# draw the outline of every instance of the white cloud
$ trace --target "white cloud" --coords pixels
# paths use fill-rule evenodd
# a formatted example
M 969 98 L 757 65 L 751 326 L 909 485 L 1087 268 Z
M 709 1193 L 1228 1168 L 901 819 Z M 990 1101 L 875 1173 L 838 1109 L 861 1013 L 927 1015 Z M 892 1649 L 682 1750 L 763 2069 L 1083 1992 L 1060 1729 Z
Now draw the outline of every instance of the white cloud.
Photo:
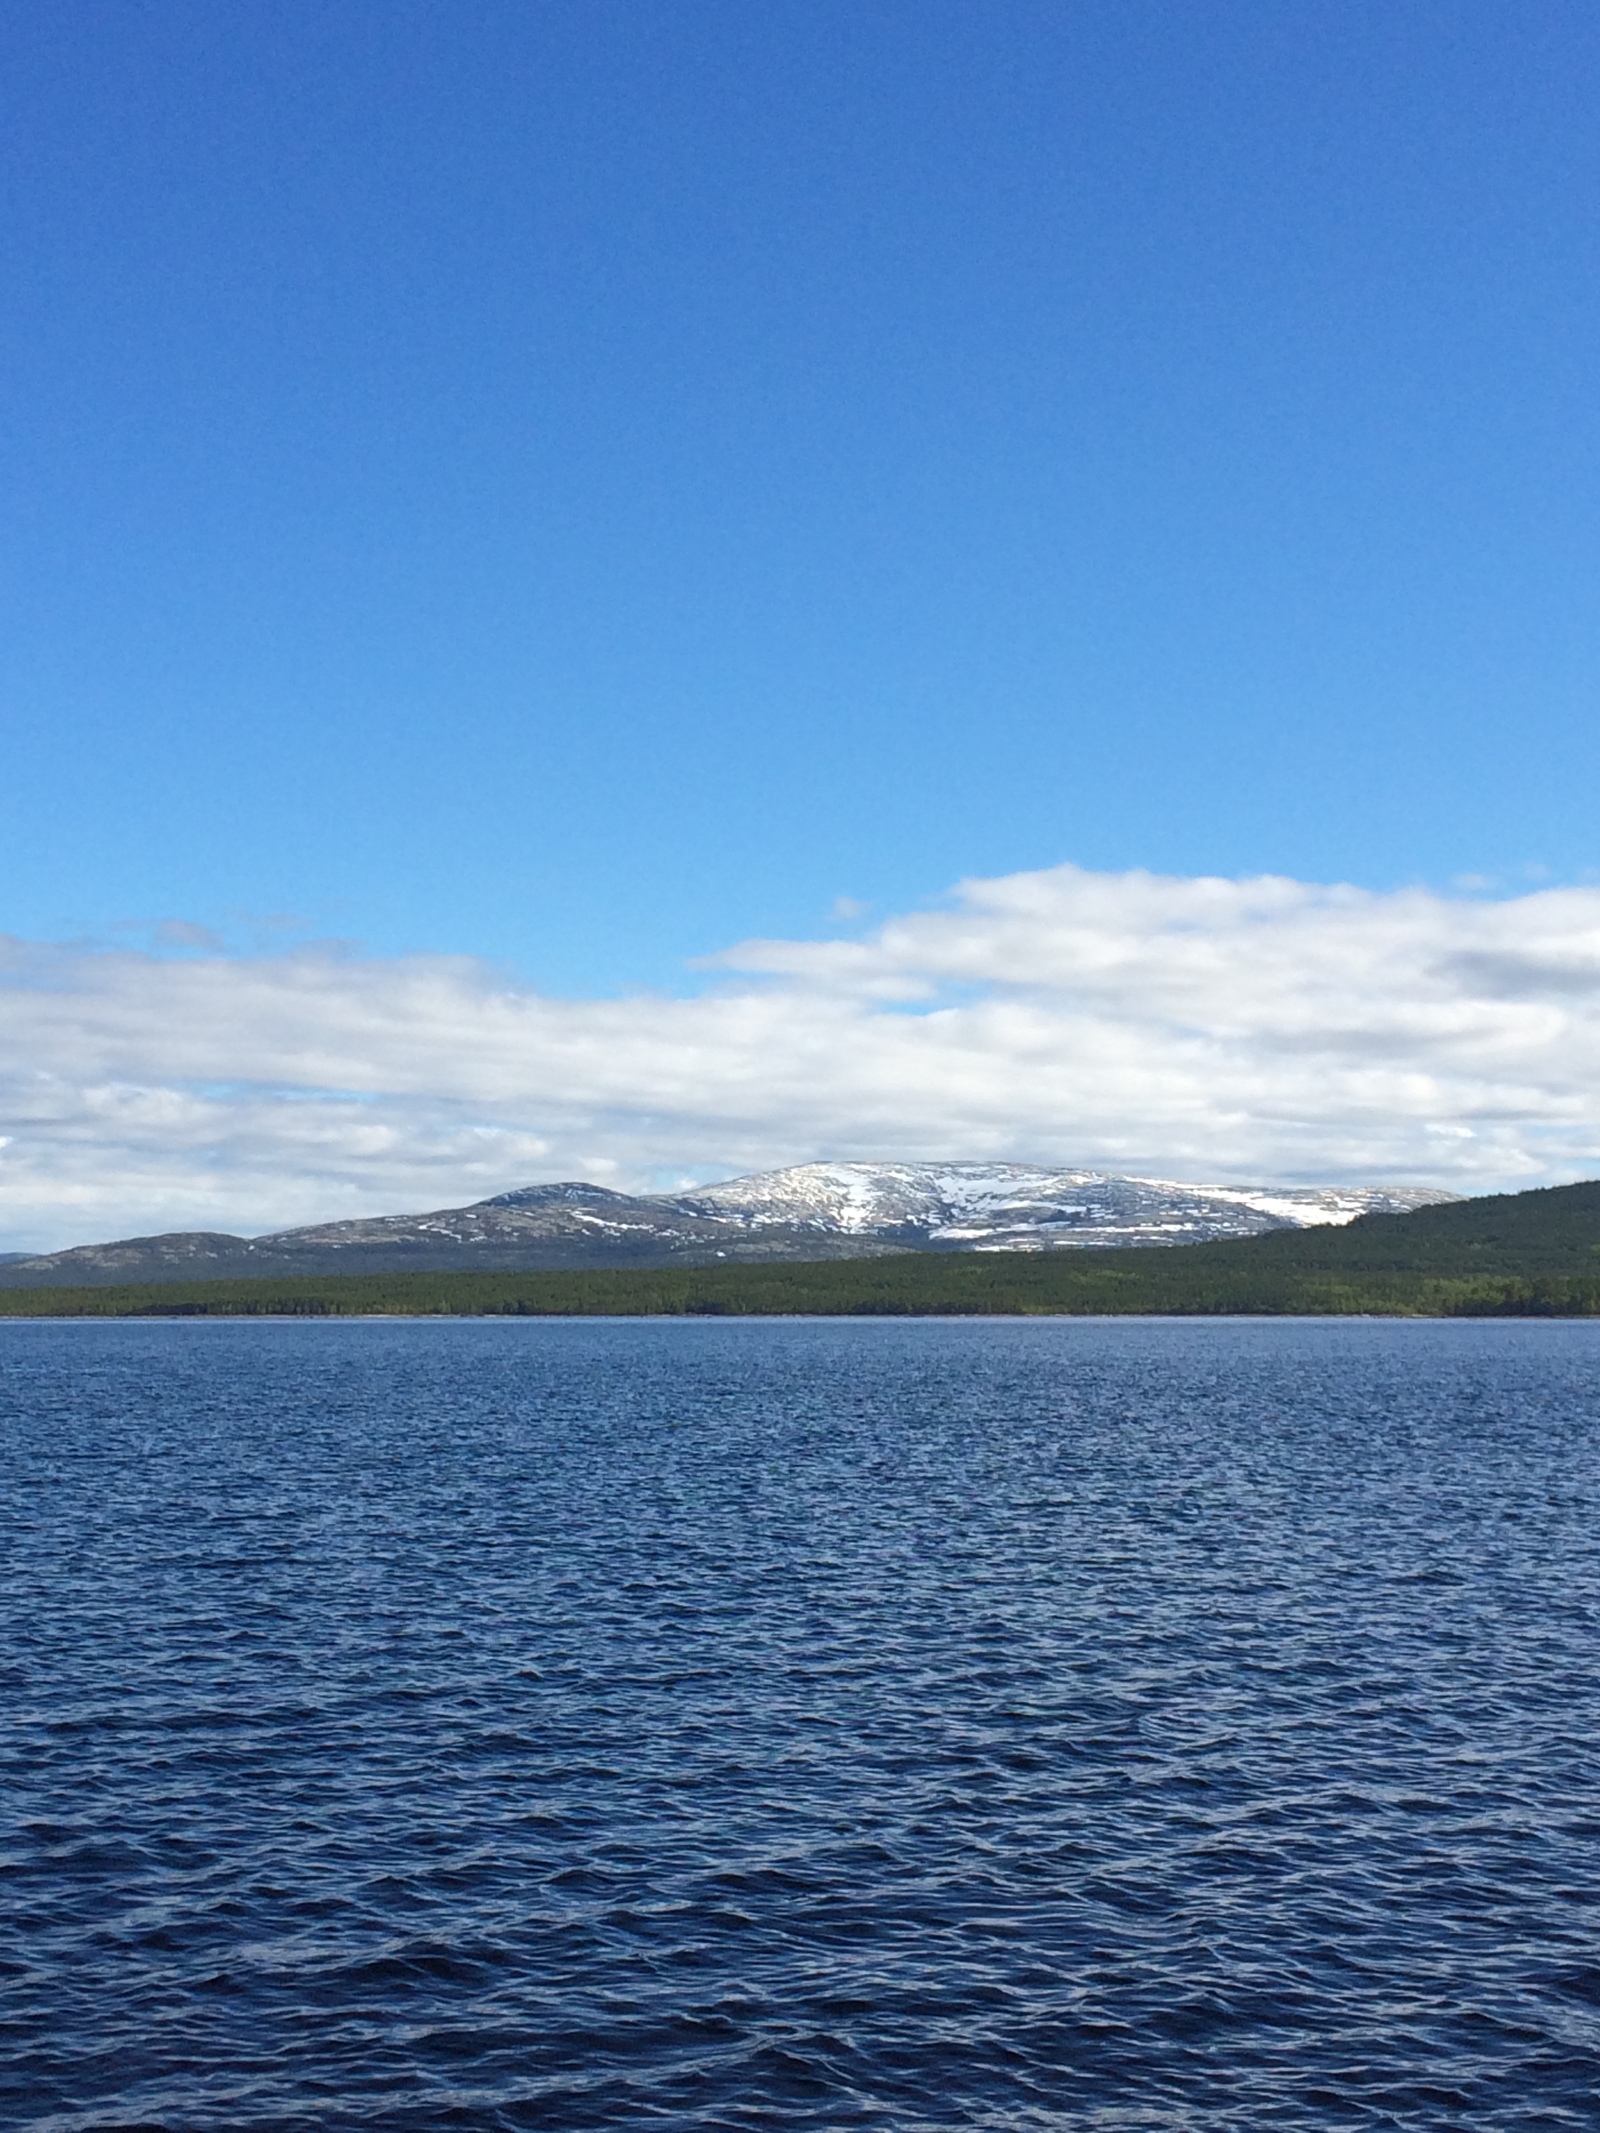
M 539 998 L 468 959 L 374 959 L 314 950 L 251 958 L 5 945 L 0 965 L 0 1232 L 14 1249 L 172 1226 L 262 1229 L 321 1217 L 449 1204 L 539 1178 L 581 1176 L 625 1186 L 829 1156 L 1050 1158 L 1214 1180 L 1407 1180 L 1485 1189 L 1600 1172 L 1600 888 L 1551 890 L 1500 900 L 1257 881 L 1097 875 L 1069 867 L 965 883 L 944 909 L 894 918 L 859 940 L 747 941 L 716 958 L 703 996 L 594 1001 Z

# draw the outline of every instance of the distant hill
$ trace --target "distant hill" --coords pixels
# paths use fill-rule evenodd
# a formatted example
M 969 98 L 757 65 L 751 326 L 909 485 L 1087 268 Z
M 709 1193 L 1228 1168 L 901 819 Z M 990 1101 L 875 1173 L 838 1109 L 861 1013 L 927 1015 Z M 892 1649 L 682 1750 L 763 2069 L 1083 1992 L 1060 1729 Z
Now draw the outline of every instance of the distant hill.
M 579 1181 L 516 1189 L 464 1208 L 329 1223 L 250 1238 L 200 1231 L 138 1237 L 0 1262 L 0 1288 L 441 1272 L 684 1266 L 863 1257 L 887 1252 L 1042 1251 L 1182 1244 L 1348 1222 L 1373 1210 L 1397 1212 L 1450 1199 L 1425 1188 L 1284 1188 L 1193 1185 L 1074 1169 L 1002 1164 L 839 1163 L 796 1166 L 675 1195 L 631 1196 Z
M 1405 1274 L 1450 1276 L 1600 1278 L 1600 1180 L 1518 1193 L 1458 1199 L 1405 1213 L 1372 1212 L 1342 1228 L 1263 1237 L 1244 1261 L 1215 1250 L 1201 1264 L 1247 1264 L 1302 1274 Z
M 1423 1188 L 1262 1187 L 1191 1184 L 1082 1169 L 1053 1169 L 1011 1164 L 816 1163 L 740 1178 L 681 1196 L 672 1204 L 739 1225 L 753 1234 L 779 1226 L 828 1237 L 858 1236 L 931 1251 L 1023 1250 L 1180 1244 L 1350 1221 L 1373 1210 L 1400 1212 L 1453 1197 Z
M 373 1313 L 548 1315 L 772 1315 L 1329 1314 L 1600 1316 L 1600 1182 L 1362 1216 L 1350 1224 L 1169 1247 L 1090 1251 L 881 1251 L 851 1260 L 825 1258 L 509 1272 L 420 1272 L 0 1291 L 0 1315 L 325 1315 Z

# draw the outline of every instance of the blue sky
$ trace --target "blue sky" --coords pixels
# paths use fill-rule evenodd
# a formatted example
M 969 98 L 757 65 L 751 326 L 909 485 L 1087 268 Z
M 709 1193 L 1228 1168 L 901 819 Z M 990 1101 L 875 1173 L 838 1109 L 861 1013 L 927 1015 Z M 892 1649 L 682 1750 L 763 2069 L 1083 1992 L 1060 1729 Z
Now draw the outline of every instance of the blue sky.
M 121 938 L 174 918 L 255 941 L 273 916 L 386 953 L 471 952 L 568 994 L 680 985 L 686 960 L 745 935 L 825 933 L 839 896 L 891 913 L 937 898 L 954 880 L 1056 865 L 1396 883 L 1582 881 L 1596 858 L 1600 400 L 1600 15 L 1574 4 L 854 0 L 188 4 L 84 4 L 0 11 L 5 544 L 0 639 L 0 926 L 32 939 Z
M 1020 1159 L 1215 1182 L 1426 1183 L 1467 1192 L 1600 1175 L 1600 394 L 1600 13 L 1562 0 L 358 0 L 0 0 L 0 1250 L 445 1206 L 548 1177 L 654 1187 L 817 1159 Z

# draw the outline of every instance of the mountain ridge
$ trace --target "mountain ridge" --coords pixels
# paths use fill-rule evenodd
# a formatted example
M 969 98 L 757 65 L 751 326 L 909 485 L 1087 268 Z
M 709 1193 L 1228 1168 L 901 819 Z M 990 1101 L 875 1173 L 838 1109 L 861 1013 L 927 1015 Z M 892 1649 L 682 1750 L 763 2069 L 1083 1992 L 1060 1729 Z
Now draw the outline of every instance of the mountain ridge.
M 1600 1180 L 1426 1205 L 1418 1209 L 1167 1249 L 1007 1252 L 893 1250 L 854 1258 L 546 1271 L 354 1274 L 0 1289 L 0 1317 L 217 1318 L 388 1316 L 644 1317 L 1314 1316 L 1600 1318 Z
M 301 1226 L 251 1238 L 204 1230 L 134 1237 L 0 1262 L 0 1288 L 318 1275 L 668 1267 L 874 1257 L 896 1252 L 1048 1252 L 1198 1243 L 1308 1227 L 1341 1226 L 1364 1214 L 1406 1212 L 1460 1197 L 1428 1188 L 1255 1187 L 1198 1185 L 1071 1167 L 976 1163 L 815 1163 L 743 1176 L 676 1194 L 631 1195 L 576 1179 L 515 1188 L 463 1207 Z

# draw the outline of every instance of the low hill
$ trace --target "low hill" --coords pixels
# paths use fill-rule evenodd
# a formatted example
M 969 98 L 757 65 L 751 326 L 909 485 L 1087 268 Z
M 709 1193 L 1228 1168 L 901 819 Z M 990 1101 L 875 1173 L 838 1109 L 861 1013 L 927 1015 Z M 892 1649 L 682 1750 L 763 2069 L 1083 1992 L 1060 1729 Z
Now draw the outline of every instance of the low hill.
M 451 1272 L 459 1274 L 610 1267 L 637 1268 L 858 1258 L 888 1251 L 1051 1251 L 1176 1245 L 1350 1220 L 1370 1210 L 1400 1211 L 1449 1197 L 1426 1189 L 1208 1186 L 1003 1163 L 816 1163 L 748 1176 L 677 1195 L 628 1195 L 582 1181 L 526 1186 L 465 1207 L 331 1222 L 253 1237 L 198 1231 L 141 1236 L 0 1262 L 0 1288 Z
M 1496 1278 L 1600 1275 L 1600 1180 L 1558 1187 L 1452 1201 L 1402 1214 L 1368 1213 L 1344 1227 L 1279 1233 L 1256 1240 L 1239 1263 L 1307 1274 L 1399 1273 L 1467 1278 L 1480 1273 Z M 1234 1265 L 1228 1247 L 1202 1247 L 1210 1264 Z
M 941 1315 L 1168 1314 L 1600 1315 L 1600 1182 L 1361 1217 L 1350 1225 L 1175 1247 L 1071 1252 L 892 1252 L 861 1259 L 666 1267 L 471 1273 L 425 1272 L 0 1291 L 0 1315 L 272 1315 L 417 1314 L 596 1315 Z

